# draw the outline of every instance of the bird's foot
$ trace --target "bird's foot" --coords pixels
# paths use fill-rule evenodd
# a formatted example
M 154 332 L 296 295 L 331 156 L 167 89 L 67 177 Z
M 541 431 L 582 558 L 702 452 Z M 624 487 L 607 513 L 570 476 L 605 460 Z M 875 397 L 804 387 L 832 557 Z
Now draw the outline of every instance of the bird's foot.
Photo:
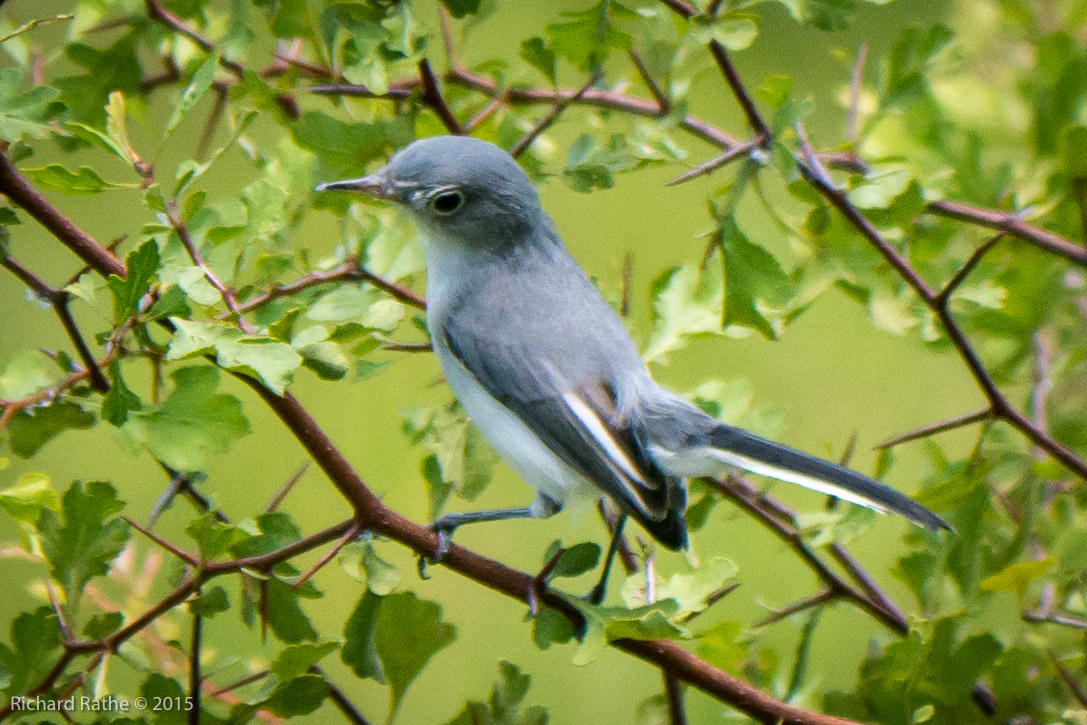
M 420 554 L 417 561 L 418 572 L 421 579 L 428 579 L 429 577 L 426 573 L 426 569 L 429 564 L 436 564 L 441 562 L 447 554 L 452 543 L 452 534 L 458 526 L 457 522 L 447 521 L 448 517 L 442 517 L 432 523 L 427 527 L 437 535 L 438 542 L 433 555 Z

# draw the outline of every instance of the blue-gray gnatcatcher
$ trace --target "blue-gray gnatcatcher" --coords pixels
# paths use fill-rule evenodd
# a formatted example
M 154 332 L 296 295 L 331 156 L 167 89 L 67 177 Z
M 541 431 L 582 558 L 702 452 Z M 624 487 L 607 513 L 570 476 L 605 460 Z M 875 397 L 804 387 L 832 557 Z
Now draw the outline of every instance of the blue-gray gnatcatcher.
M 634 517 L 654 539 L 672 550 L 686 547 L 686 477 L 718 475 L 732 466 L 783 480 L 883 512 L 894 511 L 930 529 L 949 528 L 938 516 L 898 492 L 856 472 L 718 422 L 652 380 L 625 327 L 562 244 L 526 175 L 506 152 L 483 140 L 445 135 L 419 140 L 399 151 L 383 169 L 363 178 L 321 184 L 317 191 L 351 191 L 389 200 L 406 210 L 419 226 L 427 269 L 428 325 L 441 370 L 466 413 L 505 462 L 538 492 L 530 507 L 446 515 L 434 523 L 446 547 L 453 528 L 469 522 L 553 515 L 578 490 L 606 495 L 621 512 L 617 534 L 626 515 Z M 605 575 L 618 538 L 616 534 L 605 567 Z

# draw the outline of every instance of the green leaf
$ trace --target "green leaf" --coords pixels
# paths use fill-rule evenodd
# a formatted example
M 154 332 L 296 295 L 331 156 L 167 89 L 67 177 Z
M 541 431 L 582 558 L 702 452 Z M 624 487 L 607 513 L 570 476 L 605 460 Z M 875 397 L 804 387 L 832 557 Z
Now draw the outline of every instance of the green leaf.
M 115 515 L 125 507 L 113 486 L 105 482 L 93 481 L 88 483 L 74 482 L 63 495 L 60 515 L 48 508 L 43 509 L 37 524 L 41 539 L 41 548 L 51 565 L 51 575 L 63 587 L 69 607 L 76 610 L 83 587 L 93 577 L 107 574 L 110 563 L 122 550 L 129 537 L 129 529 L 126 523 Z
M 499 679 L 495 682 L 489 699 L 486 703 L 479 701 L 467 702 L 462 713 L 450 721 L 449 725 L 476 725 L 483 722 L 489 725 L 544 725 L 548 720 L 546 711 L 539 707 L 533 707 L 522 710 L 521 705 L 528 691 L 531 680 L 530 676 L 521 673 L 520 669 L 512 663 L 504 660 L 499 662 Z
M 128 32 L 123 34 L 109 47 L 101 49 L 79 42 L 69 42 L 64 47 L 64 55 L 77 66 L 86 70 L 85 74 L 68 76 L 57 79 L 54 84 L 61 92 L 60 99 L 68 107 L 70 119 L 93 126 L 101 126 L 105 115 L 105 107 L 113 93 L 136 96 L 140 93 L 141 69 L 142 65 L 136 54 L 137 33 Z M 127 148 L 127 144 L 120 144 L 123 148 Z
M 290 126 L 292 136 L 299 146 L 315 153 L 327 168 L 330 175 L 343 176 L 359 172 L 369 161 L 380 158 L 395 146 L 400 146 L 410 140 L 404 122 L 400 120 L 348 123 L 318 111 L 307 111 Z
M 345 547 L 340 557 L 340 562 L 346 572 L 357 581 L 365 583 L 368 589 L 378 595 L 383 596 L 392 592 L 400 580 L 400 573 L 398 569 L 378 556 L 372 544 L 368 542 L 354 542 Z
M 61 636 L 56 616 L 50 607 L 41 607 L 30 611 L 23 612 L 15 616 L 11 624 L 11 648 L 0 644 L 0 663 L 11 678 L 6 693 L 23 693 L 38 683 L 56 662 L 56 650 L 61 646 Z
M 50 374 L 52 366 L 39 352 L 31 350 L 25 350 L 12 357 L 7 363 L 0 374 L 0 398 L 7 400 L 16 400 L 35 393 L 51 384 Z
M 185 703 L 187 694 L 180 684 L 175 680 L 158 673 L 152 673 L 142 684 L 140 688 L 140 695 L 149 703 Z M 181 708 L 171 709 L 162 708 L 155 716 L 154 725 L 186 725 L 189 721 L 187 712 Z
M 211 86 L 220 58 L 218 54 L 213 54 L 203 61 L 193 74 L 181 97 L 176 104 L 169 120 L 162 135 L 167 136 L 175 129 L 185 115 L 196 105 Z
M 768 339 L 775 339 L 784 323 L 783 315 L 779 312 L 792 297 L 793 290 L 791 282 L 776 259 L 763 248 L 751 242 L 740 230 L 733 217 L 727 216 L 720 220 L 721 250 L 724 258 L 725 278 L 724 325 L 735 324 L 755 329 Z
M 142 402 L 139 396 L 134 393 L 127 387 L 121 374 L 120 363 L 115 360 L 110 366 L 110 373 L 111 387 L 103 398 L 100 413 L 100 417 L 118 428 L 128 420 L 129 411 L 139 411 L 142 407 Z
M 289 345 L 271 338 L 249 336 L 236 328 L 226 324 L 189 321 L 179 318 L 171 318 L 176 329 L 167 353 L 167 360 L 186 359 L 214 352 L 220 367 L 244 373 L 259 380 L 278 394 L 282 394 L 293 376 L 293 371 L 302 364 L 302 357 Z
M 561 13 L 568 21 L 546 25 L 545 31 L 550 40 L 550 45 L 555 54 L 568 60 L 580 71 L 587 72 L 593 67 L 602 64 L 611 49 L 627 50 L 631 44 L 631 36 L 614 25 L 612 19 L 616 17 L 637 18 L 635 13 L 613 0 L 602 0 L 587 10 Z
M 1062 130 L 1059 145 L 1059 155 L 1062 170 L 1070 177 L 1074 179 L 1087 179 L 1087 125 L 1076 124 L 1067 126 Z
M 456 627 L 441 620 L 441 607 L 436 603 L 418 599 L 412 591 L 387 595 L 381 602 L 374 631 L 374 645 L 391 691 L 390 708 L 390 718 L 397 712 L 407 688 L 434 655 L 452 643 L 456 636 Z
M 226 452 L 231 442 L 247 434 L 250 429 L 249 422 L 242 412 L 240 400 L 231 395 L 214 392 L 219 380 L 219 372 L 215 367 L 205 365 L 178 369 L 173 372 L 174 389 L 170 396 L 159 406 L 130 413 L 128 422 L 120 429 L 135 443 L 145 446 L 158 458 L 176 470 L 184 472 L 203 470 L 208 454 Z
M 126 260 L 126 275 L 123 279 L 115 275 L 110 275 L 107 282 L 114 299 L 114 321 L 120 323 L 129 317 L 139 314 L 139 302 L 147 292 L 158 271 L 160 264 L 160 258 L 157 245 L 153 239 L 149 239 L 136 249 L 130 252 Z
M 270 667 L 272 674 L 281 682 L 286 682 L 307 673 L 312 666 L 329 654 L 340 648 L 339 642 L 306 643 L 287 646 L 280 653 Z
M 195 616 L 211 617 L 230 608 L 228 595 L 223 587 L 215 586 L 207 592 L 203 592 L 198 596 L 188 600 L 186 604 L 190 613 Z
M 684 346 L 689 340 L 720 333 L 720 318 L 718 313 L 723 298 L 719 275 L 701 275 L 693 265 L 668 269 L 657 277 L 650 286 L 650 294 L 653 301 L 653 331 L 643 355 L 647 362 L 663 361 L 668 354 Z
M 409 410 L 405 415 L 404 430 L 414 442 L 423 442 L 435 455 L 433 463 L 424 460 L 423 473 L 430 489 L 432 516 L 437 516 L 450 491 L 456 491 L 460 497 L 470 501 L 479 496 L 491 482 L 494 464 L 497 459 L 493 451 L 474 427 L 470 425 L 460 408 L 455 403 L 443 408 L 421 407 Z
M 555 610 L 545 607 L 540 609 L 533 619 L 533 641 L 542 650 L 549 649 L 552 644 L 560 644 L 568 642 L 575 636 L 574 627 L 570 620 Z
M 459 19 L 479 12 L 480 7 L 482 0 L 442 0 L 442 3 L 454 17 Z
M 201 558 L 208 561 L 213 560 L 224 554 L 237 544 L 251 537 L 251 535 L 239 527 L 221 522 L 213 512 L 208 512 L 193 519 L 185 529 L 185 533 L 196 542 L 200 550 Z
M 120 612 L 114 611 L 113 611 L 94 616 L 85 626 L 83 632 L 86 637 L 93 640 L 103 639 L 119 629 L 122 625 L 124 621 L 124 617 Z
M 320 707 L 328 693 L 328 684 L 321 675 L 305 674 L 295 678 L 277 688 L 270 697 L 260 702 L 254 709 L 266 710 L 280 717 L 287 718 L 310 714 Z
M 272 631 L 278 639 L 288 644 L 296 644 L 305 640 L 314 641 L 318 639 L 318 635 L 309 619 L 302 610 L 299 601 L 299 590 L 277 579 L 271 579 L 265 582 L 267 594 L 267 621 Z
M 28 458 L 32 456 L 52 438 L 68 429 L 84 429 L 92 427 L 96 421 L 96 417 L 93 413 L 86 411 L 77 403 L 65 400 L 58 400 L 47 405 L 21 410 L 11 417 L 6 430 L 9 437 L 9 448 L 16 455 L 22 458 Z
M 361 679 L 371 678 L 382 684 L 386 682 L 381 663 L 376 649 L 375 636 L 378 614 L 384 597 L 366 589 L 345 624 L 343 633 L 344 643 L 341 652 L 341 660 Z
M 555 53 L 548 47 L 543 39 L 538 37 L 522 40 L 520 48 L 520 57 L 543 74 L 552 86 L 557 85 L 557 70 Z
M 671 620 L 678 610 L 677 602 L 670 599 L 635 608 L 607 607 L 595 606 L 581 600 L 566 597 L 585 617 L 585 633 L 573 661 L 575 665 L 582 666 L 595 660 L 602 654 L 608 643 L 618 639 L 680 639 L 689 636 L 687 631 Z
M 561 541 L 555 540 L 545 552 L 542 563 L 546 565 L 562 549 L 562 554 L 554 566 L 551 576 L 556 578 L 567 577 L 575 577 L 592 570 L 597 566 L 600 558 L 601 548 L 598 544 L 590 542 L 583 542 L 563 550 Z
M 0 70 L 0 141 L 11 143 L 19 141 L 25 137 L 46 137 L 54 130 L 46 123 L 61 110 L 62 106 L 53 102 L 58 96 L 57 89 L 44 85 L 36 85 L 21 94 L 18 90 L 22 82 L 22 73 L 20 69 L 11 67 Z
M 40 188 L 72 195 L 90 195 L 114 188 L 136 188 L 136 185 L 110 182 L 106 181 L 92 168 L 83 166 L 73 172 L 59 164 L 52 164 L 45 167 L 30 169 L 21 169 L 21 172 Z
M 629 150 L 626 143 L 627 139 L 621 136 L 612 136 L 606 145 L 601 144 L 593 135 L 583 134 L 577 138 L 568 150 L 566 164 L 563 170 L 563 180 L 575 191 L 588 192 L 598 189 L 611 188 L 614 184 L 613 174 L 637 167 L 640 162 Z
M 1025 594 L 1028 587 L 1031 583 L 1045 575 L 1058 561 L 1052 557 L 1048 557 L 1040 560 L 1018 562 L 1010 565 L 998 572 L 982 580 L 979 585 L 982 589 L 990 591 L 1005 591 L 1014 592 L 1021 596 Z
M 51 485 L 49 477 L 43 473 L 27 473 L 20 476 L 16 484 L 0 491 L 0 506 L 13 520 L 23 523 L 32 524 L 38 520 L 43 509 L 47 508 L 59 512 L 59 503 L 55 489 Z

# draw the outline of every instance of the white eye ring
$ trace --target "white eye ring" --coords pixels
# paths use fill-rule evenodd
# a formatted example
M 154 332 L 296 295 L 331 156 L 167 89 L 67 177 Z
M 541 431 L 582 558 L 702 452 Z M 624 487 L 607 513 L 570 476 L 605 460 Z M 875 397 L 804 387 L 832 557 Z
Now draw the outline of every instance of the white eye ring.
M 430 205 L 434 212 L 440 215 L 450 215 L 456 212 L 463 206 L 464 200 L 464 196 L 462 192 L 455 190 L 443 190 L 432 195 L 429 201 Z

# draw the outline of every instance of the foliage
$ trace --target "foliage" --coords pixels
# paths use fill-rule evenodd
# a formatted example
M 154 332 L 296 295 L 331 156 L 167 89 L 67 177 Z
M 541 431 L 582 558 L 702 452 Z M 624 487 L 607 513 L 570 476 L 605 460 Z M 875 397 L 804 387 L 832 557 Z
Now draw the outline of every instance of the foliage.
M 216 509 L 215 494 L 237 482 L 207 479 L 208 462 L 269 421 L 259 401 L 268 403 L 344 492 L 346 479 L 321 431 L 302 424 L 291 390 L 370 379 L 413 352 L 426 351 L 421 255 L 395 210 L 309 192 L 316 182 L 362 174 L 415 137 L 464 131 L 514 150 L 534 181 L 588 195 L 658 171 L 713 180 L 678 192 L 706 198 L 704 254 L 656 275 L 648 290 L 653 313 L 643 352 L 655 369 L 715 336 L 781 339 L 804 313 L 836 293 L 858 304 L 874 328 L 907 341 L 929 356 L 955 354 L 980 391 L 984 408 L 889 441 L 877 475 L 895 471 L 956 533 L 911 532 L 885 545 L 897 553 L 892 572 L 912 598 L 897 606 L 845 549 L 875 518 L 845 506 L 799 515 L 744 478 L 691 481 L 688 523 L 697 540 L 723 535 L 728 500 L 776 534 L 814 574 L 821 589 L 756 621 L 713 608 L 740 576 L 774 577 L 774 571 L 740 572 L 727 558 L 693 555 L 674 571 L 658 573 L 651 551 L 632 553 L 621 600 L 597 607 L 569 597 L 502 586 L 472 558 L 451 564 L 458 572 L 532 604 L 524 634 L 544 650 L 577 639 L 567 656 L 546 652 L 550 668 L 589 664 L 611 645 L 642 656 L 646 639 L 683 641 L 726 682 L 741 679 L 783 701 L 769 705 L 694 683 L 761 721 L 792 721 L 788 705 L 879 723 L 1085 722 L 1087 526 L 1087 46 L 1084 1 L 959 0 L 955 19 L 903 29 L 885 53 L 831 65 L 841 97 L 812 99 L 797 77 L 747 77 L 732 66 L 783 8 L 804 36 L 845 31 L 859 14 L 878 16 L 886 0 L 577 1 L 536 28 L 518 27 L 496 0 L 228 2 L 224 0 L 104 0 L 56 4 L 64 16 L 15 0 L 0 13 L 0 193 L 0 261 L 32 303 L 57 316 L 68 342 L 42 357 L 37 339 L 3 339 L 0 433 L 7 454 L 34 461 L 44 472 L 0 476 L 0 503 L 35 570 L 29 590 L 42 604 L 15 615 L 0 651 L 1 719 L 23 695 L 110 694 L 187 700 L 203 722 L 248 722 L 260 713 L 285 719 L 338 708 L 354 719 L 347 677 L 386 685 L 389 721 L 420 691 L 410 687 L 458 638 L 443 609 L 444 579 L 426 585 L 400 571 L 391 539 L 429 556 L 424 531 L 394 536 L 388 515 L 365 536 L 363 511 L 343 508 L 344 524 L 309 533 L 273 503 L 234 523 Z M 406 410 L 402 433 L 421 453 L 397 468 L 437 517 L 449 503 L 478 499 L 492 482 L 495 458 L 455 403 Z M 167 473 L 148 527 L 138 526 L 120 460 L 117 481 L 52 482 L 53 458 L 79 451 L 80 431 L 105 423 L 124 446 Z M 882 625 L 849 690 L 824 687 L 809 660 L 822 612 L 836 601 Z M 505 660 L 487 702 L 465 692 L 428 692 L 456 723 L 546 723 L 547 709 L 526 703 L 530 676 Z M 773 434 L 781 420 L 757 407 L 744 380 L 699 384 L 688 397 L 721 419 Z M 336 554 L 358 601 L 337 633 L 312 620 L 315 570 Z M 35 219 L 90 265 L 52 288 L 25 259 L 41 259 L 22 240 Z M 240 684 L 229 644 L 210 626 L 232 615 L 274 644 Z M 72 197 L 92 197 L 124 234 L 113 257 L 63 217 Z M 598 543 L 555 544 L 540 560 L 555 589 L 597 565 Z M 518 33 L 509 56 L 461 59 L 458 54 L 500 23 Z M 618 719 L 665 723 L 679 687 L 635 703 Z M 739 102 L 729 130 L 691 112 L 724 88 Z M 155 533 L 155 520 L 176 496 L 196 505 L 176 539 Z M 163 550 L 173 566 L 144 582 L 130 561 Z M 973 440 L 965 452 L 933 435 L 969 424 Z M 927 463 L 904 471 L 889 451 L 896 445 L 912 447 Z M 332 218 L 338 243 L 310 246 L 306 234 Z M 441 66 L 443 40 L 457 53 L 428 91 L 425 68 Z M 243 188 L 222 189 L 215 176 L 226 165 L 247 178 Z M 305 574 L 290 561 L 319 547 L 333 547 Z M 124 722 L 174 722 L 182 713 L 137 713 Z M 798 623 L 796 637 L 766 636 L 776 622 Z M 480 618 L 509 615 L 479 606 Z

